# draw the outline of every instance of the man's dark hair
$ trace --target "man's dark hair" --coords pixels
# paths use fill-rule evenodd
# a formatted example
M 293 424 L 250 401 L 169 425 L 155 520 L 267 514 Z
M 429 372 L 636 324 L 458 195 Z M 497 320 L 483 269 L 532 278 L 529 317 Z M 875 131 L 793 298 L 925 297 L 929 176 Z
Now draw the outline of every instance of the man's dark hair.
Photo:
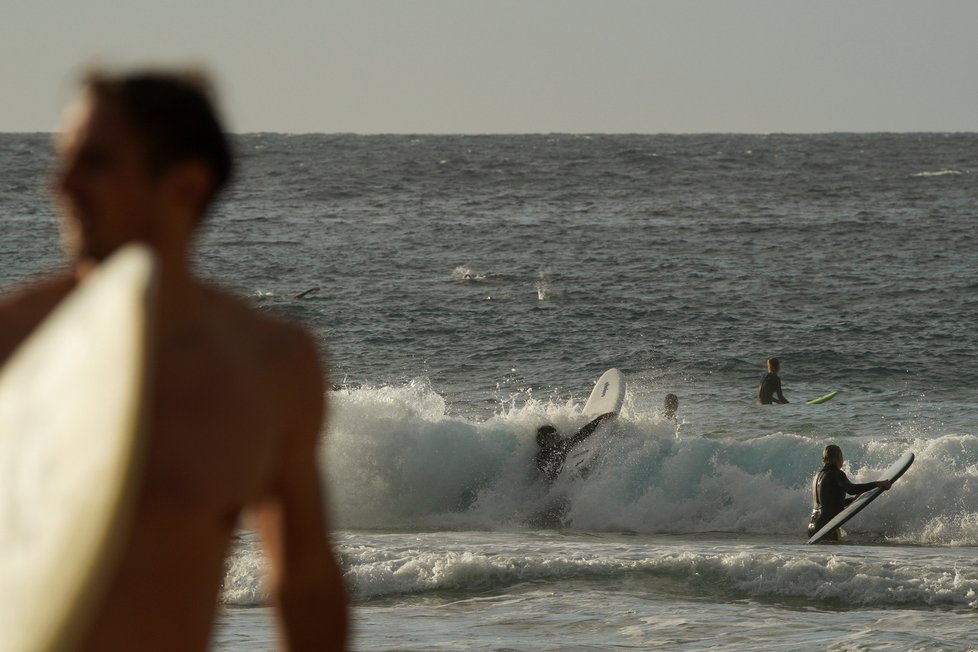
M 558 437 L 558 430 L 553 426 L 548 424 L 541 426 L 537 429 L 536 440 L 539 446 L 544 447 L 548 445 Z
M 210 84 L 203 73 L 180 73 L 145 71 L 121 75 L 92 71 L 85 78 L 82 86 L 97 98 L 110 98 L 119 101 L 123 110 L 145 143 L 151 172 L 159 174 L 175 164 L 191 160 L 200 160 L 209 166 L 214 176 L 214 186 L 209 202 L 230 179 L 232 164 L 230 147 L 211 99 Z

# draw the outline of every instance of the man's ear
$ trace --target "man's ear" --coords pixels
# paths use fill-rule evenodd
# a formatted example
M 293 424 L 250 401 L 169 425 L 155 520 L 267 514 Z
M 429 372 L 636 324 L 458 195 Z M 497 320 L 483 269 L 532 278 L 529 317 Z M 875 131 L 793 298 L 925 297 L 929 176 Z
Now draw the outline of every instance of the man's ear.
M 174 166 L 171 172 L 171 189 L 175 201 L 183 208 L 189 211 L 199 220 L 212 196 L 215 184 L 214 174 L 210 167 L 205 162 L 198 160 L 189 160 Z

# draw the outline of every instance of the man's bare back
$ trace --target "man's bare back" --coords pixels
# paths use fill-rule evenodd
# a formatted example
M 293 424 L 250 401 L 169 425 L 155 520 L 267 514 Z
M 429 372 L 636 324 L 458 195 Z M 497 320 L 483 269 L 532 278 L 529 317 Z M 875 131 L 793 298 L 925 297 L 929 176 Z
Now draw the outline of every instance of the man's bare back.
M 65 206 L 67 232 L 74 234 L 73 269 L 0 301 L 0 363 L 99 260 L 127 241 L 149 243 L 161 261 L 154 327 L 146 465 L 129 540 L 81 650 L 203 650 L 207 648 L 223 576 L 223 561 L 242 514 L 259 529 L 269 560 L 269 590 L 279 610 L 284 649 L 342 649 L 346 633 L 346 601 L 339 567 L 330 549 L 316 453 L 324 415 L 324 376 L 314 342 L 302 328 L 260 313 L 234 297 L 195 280 L 186 263 L 189 241 L 212 178 L 193 156 L 160 175 L 141 164 L 146 153 L 114 95 L 93 93 L 67 132 L 56 188 Z
M 273 524 L 275 510 L 302 497 L 304 489 L 318 497 L 315 453 L 323 405 L 323 382 L 314 345 L 299 328 L 264 317 L 213 291 L 201 289 L 192 307 L 185 305 L 173 310 L 161 305 L 146 474 L 133 535 L 108 603 L 96 623 L 92 650 L 117 649 L 112 644 L 121 623 L 129 623 L 161 649 L 202 649 L 208 637 L 223 573 L 223 559 L 242 510 L 251 509 L 267 543 L 284 536 Z M 302 573 L 327 578 L 332 586 L 339 585 L 338 572 L 324 537 L 310 541 Z M 302 525 L 325 533 L 322 503 L 305 498 Z M 341 608 L 343 603 L 326 591 L 317 601 Z M 309 486 L 294 486 L 300 479 Z

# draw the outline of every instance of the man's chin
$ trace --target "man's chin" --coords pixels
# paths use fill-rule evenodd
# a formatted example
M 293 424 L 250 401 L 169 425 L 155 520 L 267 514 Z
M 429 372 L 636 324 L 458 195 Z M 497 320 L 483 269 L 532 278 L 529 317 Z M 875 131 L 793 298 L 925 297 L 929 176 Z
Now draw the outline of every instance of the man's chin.
M 127 244 L 127 242 L 106 242 L 83 238 L 69 238 L 62 239 L 62 247 L 68 261 L 73 264 L 97 264 L 110 257 L 113 253 Z
M 97 265 L 109 257 L 119 246 L 109 247 L 105 246 L 97 247 L 90 244 L 74 243 L 66 243 L 63 246 L 66 257 L 72 265 L 79 266 Z

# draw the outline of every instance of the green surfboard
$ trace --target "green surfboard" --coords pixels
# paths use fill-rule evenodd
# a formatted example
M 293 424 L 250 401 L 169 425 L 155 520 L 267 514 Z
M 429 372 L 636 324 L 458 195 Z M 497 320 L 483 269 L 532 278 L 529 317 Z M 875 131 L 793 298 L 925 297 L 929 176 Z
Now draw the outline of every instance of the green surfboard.
M 838 393 L 838 391 L 833 391 L 817 398 L 805 402 L 808 404 L 814 405 L 823 403 L 835 397 Z

